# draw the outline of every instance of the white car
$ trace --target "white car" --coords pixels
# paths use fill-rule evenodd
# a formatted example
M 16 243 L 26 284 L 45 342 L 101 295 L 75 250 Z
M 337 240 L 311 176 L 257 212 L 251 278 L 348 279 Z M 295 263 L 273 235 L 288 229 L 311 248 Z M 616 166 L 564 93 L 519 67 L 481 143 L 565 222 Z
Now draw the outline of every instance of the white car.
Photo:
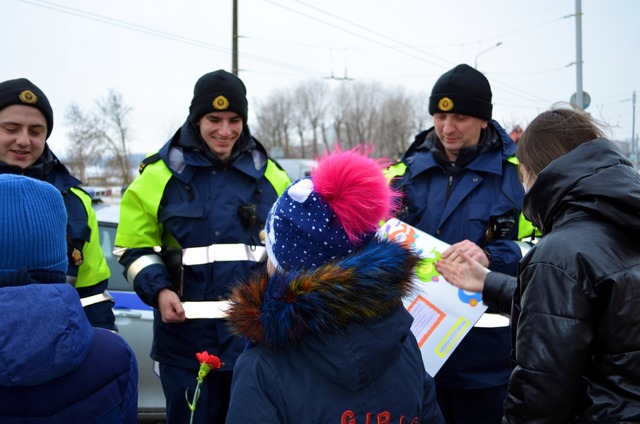
M 115 301 L 114 310 L 116 322 L 119 332 L 131 346 L 136 356 L 139 369 L 138 398 L 138 420 L 146 422 L 163 422 L 166 418 L 166 408 L 165 397 L 159 377 L 155 373 L 153 367 L 153 361 L 150 357 L 153 335 L 153 311 L 151 307 L 143 303 L 123 276 L 123 267 L 117 261 L 113 254 L 114 241 L 119 218 L 119 204 L 97 203 L 93 205 L 96 212 L 100 234 L 100 239 L 105 258 L 111 271 L 108 289 Z

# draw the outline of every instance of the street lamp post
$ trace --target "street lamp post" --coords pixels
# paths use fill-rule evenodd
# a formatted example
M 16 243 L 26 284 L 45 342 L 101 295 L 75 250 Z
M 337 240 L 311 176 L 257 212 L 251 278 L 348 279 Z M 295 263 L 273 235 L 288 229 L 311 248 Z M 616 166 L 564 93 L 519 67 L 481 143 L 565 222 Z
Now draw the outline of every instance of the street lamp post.
M 474 63 L 474 68 L 478 69 L 477 68 L 477 65 L 478 57 L 485 53 L 502 45 L 502 42 L 497 42 L 496 44 L 480 52 L 475 56 Z

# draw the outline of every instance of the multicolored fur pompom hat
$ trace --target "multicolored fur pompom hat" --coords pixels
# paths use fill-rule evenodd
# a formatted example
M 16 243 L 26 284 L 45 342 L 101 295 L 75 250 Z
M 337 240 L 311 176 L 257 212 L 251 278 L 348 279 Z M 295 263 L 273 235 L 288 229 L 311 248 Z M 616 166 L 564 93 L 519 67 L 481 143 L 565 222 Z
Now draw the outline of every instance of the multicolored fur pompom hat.
M 266 246 L 270 262 L 279 270 L 313 269 L 348 254 L 369 242 L 375 235 L 380 222 L 391 217 L 397 206 L 397 198 L 401 195 L 390 187 L 383 172 L 388 163 L 383 159 L 374 159 L 368 156 L 372 149 L 362 146 L 343 152 L 339 147 L 319 158 L 310 176 L 296 181 L 290 185 L 273 206 L 267 218 L 266 229 Z

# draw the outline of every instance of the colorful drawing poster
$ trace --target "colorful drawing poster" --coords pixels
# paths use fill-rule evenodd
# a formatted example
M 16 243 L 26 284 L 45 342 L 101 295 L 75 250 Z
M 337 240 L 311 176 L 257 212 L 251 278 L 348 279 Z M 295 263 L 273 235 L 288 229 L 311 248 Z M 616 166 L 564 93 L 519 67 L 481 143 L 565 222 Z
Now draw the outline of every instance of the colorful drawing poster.
M 434 264 L 440 258 L 440 254 L 449 247 L 449 245 L 393 217 L 380 227 L 379 235 L 393 239 L 415 250 L 422 258 L 416 270 L 419 289 L 415 294 L 403 301 L 414 319 L 412 330 L 418 342 L 427 372 L 434 376 L 468 332 L 483 314 L 487 308 L 482 302 L 481 294 L 462 290 L 448 283 L 436 270 Z

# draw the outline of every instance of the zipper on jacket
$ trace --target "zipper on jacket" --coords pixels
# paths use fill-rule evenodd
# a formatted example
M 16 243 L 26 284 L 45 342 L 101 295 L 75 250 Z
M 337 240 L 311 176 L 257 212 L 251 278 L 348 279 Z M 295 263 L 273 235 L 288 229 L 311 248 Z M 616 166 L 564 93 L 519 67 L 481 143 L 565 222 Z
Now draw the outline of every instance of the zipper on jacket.
M 449 199 L 452 192 L 453 180 L 454 180 L 454 176 L 449 170 L 448 175 L 448 182 L 444 204 L 446 205 L 447 204 Z M 451 167 L 456 166 L 452 162 Z

